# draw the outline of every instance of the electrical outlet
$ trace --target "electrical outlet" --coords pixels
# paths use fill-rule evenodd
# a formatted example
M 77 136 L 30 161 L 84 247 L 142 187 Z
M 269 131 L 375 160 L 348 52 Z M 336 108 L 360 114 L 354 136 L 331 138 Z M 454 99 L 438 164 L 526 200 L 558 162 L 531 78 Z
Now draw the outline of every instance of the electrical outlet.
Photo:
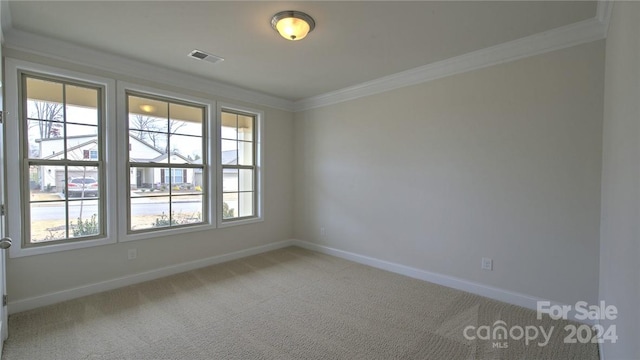
M 324 227 L 321 227 L 320 229 L 320 233 L 321 237 L 325 237 L 326 235 L 326 231 Z
M 137 258 L 137 248 L 133 248 L 129 249 L 127 254 L 128 256 L 128 260 L 132 260 Z
M 488 258 L 482 258 L 481 269 L 485 270 L 489 270 L 489 271 L 493 270 L 493 263 L 492 259 Z

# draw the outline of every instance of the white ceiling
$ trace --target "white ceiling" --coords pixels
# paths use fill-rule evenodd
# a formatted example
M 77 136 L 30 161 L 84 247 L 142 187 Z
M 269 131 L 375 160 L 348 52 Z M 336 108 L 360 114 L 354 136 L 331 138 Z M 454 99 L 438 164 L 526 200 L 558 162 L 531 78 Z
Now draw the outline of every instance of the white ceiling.
M 11 29 L 52 38 L 252 90 L 291 100 L 308 98 L 365 82 L 583 20 L 596 17 L 596 2 L 566 1 L 433 2 L 367 1 L 344 2 L 332 1 L 271 2 L 219 1 L 11 1 L 9 5 Z M 316 20 L 316 28 L 305 40 L 294 42 L 283 40 L 270 26 L 270 17 L 280 10 L 298 10 L 306 12 Z M 187 54 L 194 48 L 226 58 L 223 63 L 214 64 L 189 58 Z

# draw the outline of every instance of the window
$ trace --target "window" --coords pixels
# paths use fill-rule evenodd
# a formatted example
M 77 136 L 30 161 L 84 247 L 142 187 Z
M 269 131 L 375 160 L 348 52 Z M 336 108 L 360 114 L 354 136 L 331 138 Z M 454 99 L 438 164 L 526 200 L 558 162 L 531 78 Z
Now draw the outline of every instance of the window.
M 258 111 L 220 105 L 215 116 L 216 105 L 213 101 L 121 82 L 108 79 L 8 58 L 5 73 L 7 114 L 16 114 L 15 121 L 5 122 L 5 143 L 7 168 L 20 170 L 7 173 L 7 235 L 19 240 L 10 249 L 10 257 L 27 256 L 113 243 L 244 224 L 262 220 L 261 131 L 264 115 Z
M 128 208 L 127 233 L 132 234 L 186 227 L 210 223 L 209 219 L 207 161 L 208 157 L 207 128 L 207 106 L 203 104 L 193 103 L 168 97 L 152 95 L 140 92 L 125 91 L 126 107 L 128 149 L 126 157 L 128 180 L 127 179 L 126 196 Z
M 260 179 L 259 175 L 258 126 L 259 113 L 251 113 L 222 107 L 220 111 L 220 154 L 219 159 L 220 163 L 222 188 L 221 195 L 221 213 L 220 218 L 222 224 L 229 224 L 248 219 L 255 219 L 260 217 L 259 204 L 260 206 L 259 189 Z
M 169 184 L 170 182 L 174 184 L 181 184 L 186 182 L 187 177 L 187 173 L 186 169 L 170 169 L 163 169 L 163 172 L 164 176 L 162 176 L 164 179 L 164 183 Z M 169 174 L 171 174 L 171 178 L 170 179 Z
M 25 223 L 22 246 L 26 247 L 96 238 L 105 236 L 105 209 L 104 194 L 101 184 L 105 176 L 103 153 L 104 146 L 103 121 L 105 115 L 103 87 L 60 78 L 20 72 L 19 79 L 21 84 L 20 127 L 22 146 L 22 161 L 25 171 L 21 176 L 21 189 Z

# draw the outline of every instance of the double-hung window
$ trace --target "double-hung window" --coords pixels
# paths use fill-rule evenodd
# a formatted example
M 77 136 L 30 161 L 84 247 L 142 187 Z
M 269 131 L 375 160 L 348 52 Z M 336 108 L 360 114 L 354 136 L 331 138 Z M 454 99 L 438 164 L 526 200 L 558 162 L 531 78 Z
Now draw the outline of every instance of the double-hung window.
M 249 223 L 262 220 L 262 133 L 264 114 L 259 111 L 227 105 L 216 106 L 214 101 L 122 82 L 107 79 L 13 59 L 6 59 L 6 113 L 16 116 L 6 119 L 5 130 L 7 173 L 7 234 L 20 242 L 11 248 L 11 257 L 31 255 L 86 247 Z
M 112 233 L 113 217 L 110 211 L 114 189 L 109 183 L 113 180 L 108 163 L 112 149 L 107 143 L 107 138 L 116 134 L 107 128 L 114 104 L 107 100 L 114 83 L 110 80 L 30 63 L 6 59 L 6 111 L 10 116 L 5 123 L 6 165 L 11 171 L 6 173 L 7 199 L 7 234 L 16 240 L 10 251 L 11 256 L 22 256 L 110 243 L 116 240 L 109 238 Z
M 220 163 L 222 188 L 221 195 L 221 209 L 220 220 L 221 224 L 231 224 L 260 219 L 260 180 L 259 165 L 260 161 L 259 136 L 259 126 L 261 114 L 220 107 Z
M 128 234 L 151 233 L 155 231 L 210 224 L 208 159 L 209 158 L 208 118 L 208 105 L 140 92 L 125 91 L 127 139 L 126 170 L 127 177 L 125 190 L 128 212 L 126 221 Z
M 25 218 L 29 219 L 25 245 L 36 245 L 49 242 L 66 241 L 103 236 L 104 203 L 102 199 L 101 185 L 104 178 L 104 166 L 101 156 L 104 138 L 102 131 L 103 108 L 102 104 L 103 94 L 100 87 L 22 73 L 21 77 L 23 98 L 22 103 L 23 163 L 27 172 L 23 174 L 23 189 L 30 189 L 24 198 L 29 203 L 24 208 Z M 83 155 L 94 153 L 94 157 Z

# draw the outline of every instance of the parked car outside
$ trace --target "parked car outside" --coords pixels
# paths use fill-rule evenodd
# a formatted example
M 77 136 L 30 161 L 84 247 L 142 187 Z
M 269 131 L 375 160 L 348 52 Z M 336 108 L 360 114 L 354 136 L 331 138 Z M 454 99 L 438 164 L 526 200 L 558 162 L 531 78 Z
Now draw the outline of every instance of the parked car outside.
M 82 196 L 86 197 L 91 196 L 98 197 L 98 183 L 96 179 L 89 177 L 83 178 L 71 178 L 69 181 L 67 186 L 68 190 L 68 197 L 78 196 Z

